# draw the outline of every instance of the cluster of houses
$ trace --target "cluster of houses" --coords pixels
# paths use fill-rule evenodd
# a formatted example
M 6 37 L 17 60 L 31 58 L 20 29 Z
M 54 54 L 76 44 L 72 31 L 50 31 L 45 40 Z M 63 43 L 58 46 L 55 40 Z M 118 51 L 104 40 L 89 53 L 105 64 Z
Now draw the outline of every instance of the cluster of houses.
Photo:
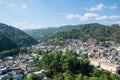
M 28 55 L 26 54 L 19 54 L 18 56 L 10 57 L 11 56 L 6 57 L 2 60 L 0 60 L 0 80 L 6 80 L 9 78 L 7 77 L 12 77 L 13 79 L 14 80 L 21 80 L 25 77 L 29 77 L 30 75 L 31 74 L 32 74 L 35 68 L 35 65 L 30 63 L 32 62 L 32 61 L 40 57 L 39 55 L 35 54 Z M 38 71 L 33 73 L 40 75 L 40 73 L 42 77 L 44 74 L 44 72 L 42 71 Z

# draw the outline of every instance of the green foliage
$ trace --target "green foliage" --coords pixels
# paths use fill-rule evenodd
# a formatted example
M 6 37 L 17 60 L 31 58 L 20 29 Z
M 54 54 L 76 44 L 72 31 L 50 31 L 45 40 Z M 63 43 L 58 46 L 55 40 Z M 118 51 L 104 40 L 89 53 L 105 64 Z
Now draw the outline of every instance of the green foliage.
M 62 65 L 61 60 L 61 54 L 62 56 L 61 52 L 54 52 L 52 53 L 43 55 L 41 62 L 42 61 L 43 68 L 46 69 L 51 70 L 56 73 L 60 72 L 58 71 L 61 70 L 61 63 Z
M 35 74 L 30 74 L 32 75 L 24 80 L 43 80 L 41 77 Z
M 41 55 L 45 53 L 40 50 L 36 50 L 35 49 L 34 53 Z
M 27 47 L 21 47 L 20 49 L 20 53 L 27 53 Z
M 17 47 L 17 46 L 13 41 L 8 38 L 0 31 L 0 52 L 4 50 L 7 50 L 12 49 Z
M 77 74 L 75 80 L 83 80 L 83 75 L 81 74 Z
M 61 72 L 60 74 L 55 75 L 53 79 L 54 80 L 64 80 L 64 76 Z
M 73 73 L 75 73 L 75 74 L 80 72 L 84 74 L 88 75 L 88 72 L 86 71 L 90 71 L 89 64 L 89 63 L 88 59 L 85 58 L 87 58 L 85 54 L 84 57 L 80 59 L 77 59 L 77 53 L 76 53 L 72 51 L 68 51 L 65 53 L 63 53 L 56 51 L 51 53 L 45 54 L 43 55 L 42 59 L 37 63 L 39 63 L 38 67 L 40 64 L 43 68 L 44 69 L 48 71 L 47 75 L 48 74 L 50 76 L 55 75 L 53 74 L 58 74 L 62 72 L 66 72 L 64 71 L 68 70 Z
M 14 79 L 10 76 L 8 76 L 8 80 L 12 80 Z
M 5 50 L 1 52 L 0 53 L 0 57 L 1 59 L 7 56 L 11 56 L 16 55 L 19 53 L 19 49 L 12 49 L 10 50 Z
M 98 78 L 96 77 L 90 77 L 89 80 L 98 80 Z M 107 80 L 105 79 L 100 79 L 103 80 Z
M 83 76 L 83 80 L 89 80 L 89 77 L 85 75 Z
M 64 80 L 74 80 L 74 75 L 71 71 L 67 70 L 64 74 L 64 78 L 65 76 Z
M 67 51 L 63 57 L 62 55 L 62 66 L 63 70 L 69 70 L 73 72 L 73 73 L 77 73 L 78 70 L 79 72 L 80 66 L 80 62 L 78 58 L 77 60 L 77 54 L 75 52 L 71 51 Z M 71 67 L 71 65 L 72 65 L 72 66 Z
M 103 70 L 104 71 L 100 70 L 99 70 L 95 68 L 93 68 L 93 71 L 91 75 L 92 77 L 91 78 L 96 78 L 98 80 L 119 80 L 120 78 L 119 76 L 115 75 Z M 91 80 L 92 80 L 93 79 L 91 79 Z

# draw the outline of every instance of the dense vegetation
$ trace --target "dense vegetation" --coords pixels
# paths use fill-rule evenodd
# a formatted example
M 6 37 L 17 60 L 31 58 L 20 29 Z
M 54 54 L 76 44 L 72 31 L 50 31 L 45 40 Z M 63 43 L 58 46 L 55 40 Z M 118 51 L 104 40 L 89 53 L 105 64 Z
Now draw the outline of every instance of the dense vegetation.
M 0 23 L 0 58 L 2 58 L 6 56 L 10 56 L 15 55 L 18 53 L 19 53 L 19 47 L 25 46 L 29 46 L 33 44 L 36 44 L 38 42 L 30 36 L 24 32 L 18 29 L 8 25 Z
M 17 46 L 13 41 L 8 38 L 0 31 L 0 52 L 4 50 L 9 50 L 17 47 Z
M 48 53 L 43 54 L 42 59 L 38 60 L 36 60 L 31 64 L 36 64 L 36 69 L 37 71 L 43 69 L 45 70 L 45 74 L 47 77 L 48 78 L 44 80 L 119 80 L 120 78 L 117 76 L 106 71 L 97 69 L 98 68 L 93 68 L 95 67 L 88 65 L 90 64 L 86 54 L 85 54 L 78 56 L 77 53 L 70 51 L 65 52 L 67 53 L 61 53 L 63 52 L 54 51 L 56 52 Z M 28 80 L 42 80 L 42 78 L 38 78 L 40 77 L 34 74 L 33 74 L 28 78 L 25 79 Z
M 107 26 L 95 23 L 93 24 L 78 25 L 80 26 L 76 28 L 69 31 L 65 31 L 57 33 L 49 37 L 51 38 L 55 38 L 68 39 L 81 39 L 83 41 L 87 41 L 89 39 L 94 39 L 98 41 L 96 42 L 105 41 L 113 41 L 117 43 L 120 43 L 120 35 L 117 34 L 120 34 L 120 26 L 119 25 L 115 25 Z
M 5 50 L 0 52 L 0 59 L 2 59 L 7 56 L 14 56 L 18 54 L 19 53 L 19 49 L 13 49 L 9 50 Z
M 16 46 L 28 46 L 34 44 L 36 44 L 38 42 L 30 36 L 24 32 L 18 29 L 8 25 L 0 23 L 0 30 L 4 35 L 4 36 L 8 38 L 12 41 L 18 45 Z M 2 46 L 1 44 L 0 46 Z
M 57 28 L 53 28 L 39 29 L 25 30 L 23 31 L 27 33 L 36 39 L 41 40 L 45 39 L 45 38 L 58 32 L 71 30 L 75 28 L 76 27 L 78 27 L 78 25 L 73 25 L 75 26 L 70 25 L 64 26 Z

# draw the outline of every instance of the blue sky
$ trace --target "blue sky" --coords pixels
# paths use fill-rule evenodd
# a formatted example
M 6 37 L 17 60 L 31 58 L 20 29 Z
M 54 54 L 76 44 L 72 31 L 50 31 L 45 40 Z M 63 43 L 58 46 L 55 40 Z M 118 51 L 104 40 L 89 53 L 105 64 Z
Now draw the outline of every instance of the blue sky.
M 39 28 L 54 27 L 58 27 L 64 25 L 74 25 L 78 24 L 95 23 L 99 23 L 108 25 L 115 24 L 120 24 L 120 0 L 0 0 L 0 21 L 1 23 L 5 23 L 9 25 L 13 25 L 15 27 L 22 29 L 30 29 Z

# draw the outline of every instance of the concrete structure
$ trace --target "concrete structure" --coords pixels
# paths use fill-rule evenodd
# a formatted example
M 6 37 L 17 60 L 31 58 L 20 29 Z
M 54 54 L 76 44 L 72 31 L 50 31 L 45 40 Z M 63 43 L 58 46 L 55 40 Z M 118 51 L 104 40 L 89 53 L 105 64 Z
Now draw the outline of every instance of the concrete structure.
M 100 66 L 100 64 L 98 60 L 94 58 L 90 58 L 89 61 L 90 59 L 90 64 L 95 66 L 96 67 Z
M 120 65 L 115 64 L 110 62 L 111 61 L 104 60 L 106 61 L 99 60 L 100 64 L 100 67 L 105 70 L 109 71 L 114 74 L 120 74 Z
M 120 65 L 119 65 L 112 63 L 108 60 L 105 60 L 92 58 L 90 59 L 88 60 L 90 60 L 90 64 L 94 65 L 95 67 L 99 67 L 98 66 L 103 69 L 108 71 L 114 74 L 120 74 Z

